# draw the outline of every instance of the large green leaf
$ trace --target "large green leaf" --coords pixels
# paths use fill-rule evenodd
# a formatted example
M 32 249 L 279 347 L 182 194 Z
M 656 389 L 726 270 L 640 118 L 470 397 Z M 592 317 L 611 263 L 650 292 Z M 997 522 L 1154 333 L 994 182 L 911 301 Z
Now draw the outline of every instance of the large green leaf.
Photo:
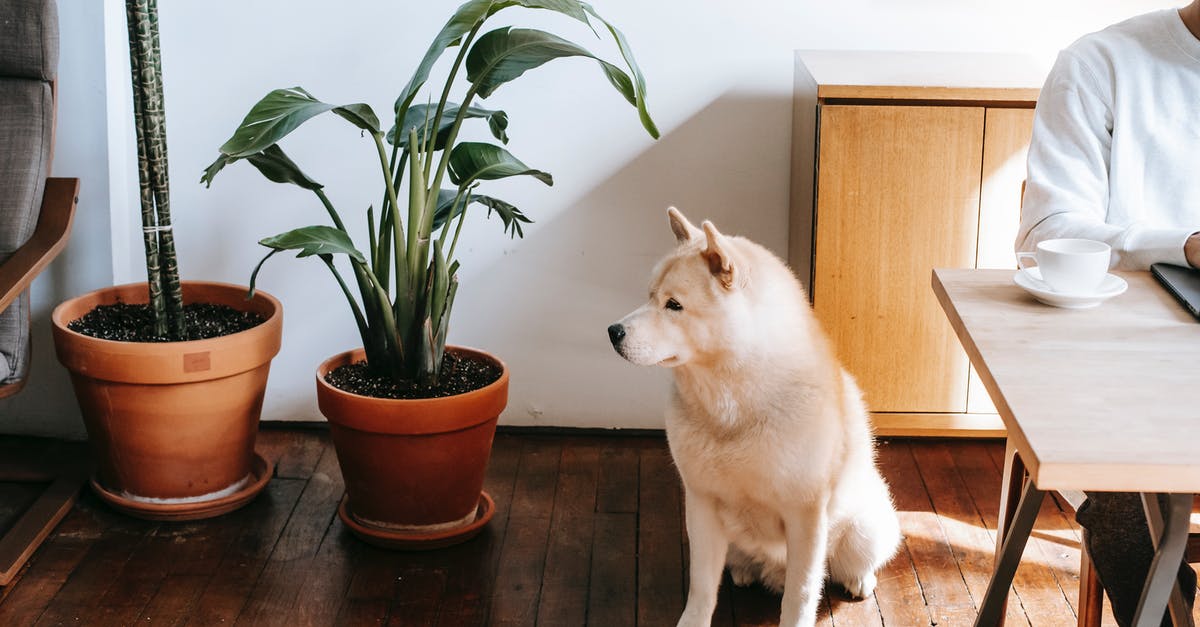
M 253 106 L 231 138 L 220 147 L 221 153 L 235 157 L 245 157 L 259 152 L 276 143 L 312 117 L 331 110 L 361 129 L 376 132 L 380 131 L 378 119 L 368 105 L 362 103 L 339 106 L 319 101 L 301 87 L 273 90 Z
M 418 91 L 426 81 L 433 66 L 444 51 L 452 45 L 457 45 L 462 38 L 490 15 L 495 0 L 470 0 L 460 6 L 435 37 L 408 83 L 401 91 L 395 106 L 396 112 L 407 109 Z
M 200 182 L 211 188 L 211 184 L 217 174 L 228 165 L 240 159 L 220 153 L 217 159 L 204 170 Z
M 254 166 L 269 180 L 279 183 L 291 183 L 310 190 L 320 189 L 324 186 L 307 177 L 299 168 L 282 150 L 277 144 L 273 144 L 260 153 L 248 156 L 247 160 Z
M 493 180 L 515 176 L 526 175 L 532 176 L 548 185 L 553 185 L 552 176 L 548 173 L 531 168 L 501 147 L 491 144 L 475 142 L 461 142 L 451 150 L 449 162 L 449 172 L 452 181 L 461 188 L 467 187 L 476 180 Z
M 500 10 L 513 6 L 535 9 L 545 9 L 555 11 L 574 18 L 590 26 L 585 10 L 585 5 L 577 0 L 500 0 L 494 3 L 489 15 L 493 14 Z
M 344 105 L 332 108 L 332 112 L 349 121 L 360 129 L 370 132 L 378 132 L 382 129 L 378 118 L 371 107 L 364 103 L 354 103 L 356 104 Z
M 488 207 L 488 218 L 494 210 L 503 222 L 504 231 L 510 233 L 510 237 L 524 237 L 522 223 L 531 223 L 532 221 L 515 206 L 502 200 L 487 196 L 479 196 L 472 197 L 472 201 Z
M 260 244 L 272 249 L 255 267 L 251 275 L 249 287 L 250 297 L 254 293 L 258 274 L 266 261 L 279 252 L 287 250 L 299 250 L 297 257 L 319 256 L 337 276 L 332 264 L 332 254 L 346 254 L 360 264 L 365 264 L 365 259 L 361 252 L 357 251 L 349 237 L 344 231 L 327 226 L 317 225 L 297 229 L 260 240 Z M 364 330 L 364 323 L 351 296 L 347 293 L 347 297 L 350 301 L 359 323 L 360 330 Z M 339 275 L 338 282 L 342 283 Z
M 431 132 L 436 123 L 432 118 L 436 113 L 436 104 L 420 104 L 409 107 L 401 123 L 399 147 L 407 147 L 410 129 L 416 129 L 419 137 Z M 506 131 L 508 123 L 508 115 L 503 111 L 470 106 L 464 115 L 465 118 L 486 118 L 493 136 L 505 143 L 509 140 Z M 460 109 L 459 103 L 448 102 L 442 114 L 440 122 L 436 122 L 437 132 L 435 150 L 442 150 Z M 388 131 L 387 138 L 388 143 L 396 144 L 396 126 Z
M 322 185 L 314 181 L 302 172 L 299 167 L 288 157 L 278 145 L 271 145 L 261 152 L 244 158 L 252 164 L 267 178 L 273 182 L 294 184 L 305 189 L 313 190 L 322 189 Z M 216 174 L 229 164 L 243 159 L 222 154 L 203 172 L 201 180 L 206 186 L 210 186 Z
M 636 97 L 632 103 L 637 108 L 641 122 L 649 134 L 655 139 L 659 138 L 660 134 L 646 107 L 646 86 L 644 76 L 633 55 L 632 49 L 622 32 L 598 14 L 590 4 L 581 3 L 586 11 L 604 24 L 617 43 L 623 58 L 628 66 L 633 77 L 633 90 Z M 617 89 L 625 93 L 621 85 L 617 85 Z M 614 80 L 614 76 L 609 74 L 610 80 Z
M 459 192 L 455 189 L 440 189 L 432 228 L 435 231 L 439 229 L 449 220 L 453 219 L 462 213 L 470 202 L 471 195 L 465 193 L 462 195 L 468 199 L 463 202 L 459 197 Z M 456 200 L 461 201 L 456 204 Z
M 316 225 L 296 229 L 261 240 L 260 244 L 277 251 L 298 250 L 297 258 L 318 255 L 345 254 L 360 263 L 366 263 L 365 256 L 355 248 L 351 239 L 344 231 L 324 225 Z
M 460 44 L 463 36 L 500 10 L 515 6 L 527 8 L 552 10 L 574 18 L 591 27 L 585 12 L 585 5 L 575 0 L 470 0 L 460 6 L 435 37 L 409 81 L 401 91 L 395 105 L 396 112 L 407 109 L 412 102 L 421 86 L 427 81 L 433 66 L 447 48 Z
M 503 27 L 481 35 L 466 57 L 467 80 L 474 84 L 479 95 L 486 98 L 502 85 L 519 77 L 526 71 L 540 66 L 556 58 L 579 56 L 594 59 L 601 64 L 610 80 L 619 90 L 623 87 L 611 78 L 615 75 L 624 74 L 621 70 L 597 57 L 585 48 L 551 33 L 539 30 Z M 621 93 L 633 103 L 636 98 L 631 79 L 624 82 L 626 90 Z
M 434 220 L 433 230 L 439 230 L 446 221 L 456 218 L 472 203 L 477 203 L 488 208 L 488 217 L 494 210 L 502 221 L 505 232 L 511 232 L 511 237 L 523 237 L 523 230 L 521 224 L 533 222 L 515 206 L 505 201 L 493 197 L 480 194 L 463 194 L 468 199 L 457 204 L 453 203 L 458 196 L 458 191 L 453 189 L 443 189 L 439 191 L 438 203 Z

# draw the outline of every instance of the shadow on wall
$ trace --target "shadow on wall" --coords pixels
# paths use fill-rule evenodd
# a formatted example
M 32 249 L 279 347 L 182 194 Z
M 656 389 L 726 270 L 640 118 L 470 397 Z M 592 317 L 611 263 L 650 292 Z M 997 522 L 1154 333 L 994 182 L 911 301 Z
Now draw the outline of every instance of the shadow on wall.
M 628 364 L 616 355 L 607 341 L 606 327 L 643 302 L 653 264 L 675 245 L 667 223 L 666 208 L 674 204 L 697 223 L 708 218 L 726 233 L 746 235 L 786 258 L 791 124 L 791 94 L 752 94 L 726 92 L 555 216 L 539 223 L 522 244 L 506 249 L 502 263 L 472 259 L 468 251 L 465 272 L 487 268 L 477 276 L 464 276 L 456 307 L 460 312 L 452 342 L 485 346 L 507 360 L 514 373 L 510 403 L 502 421 L 507 424 L 647 428 L 661 427 L 668 386 L 665 370 L 651 371 Z M 518 294 L 522 302 L 507 307 Z

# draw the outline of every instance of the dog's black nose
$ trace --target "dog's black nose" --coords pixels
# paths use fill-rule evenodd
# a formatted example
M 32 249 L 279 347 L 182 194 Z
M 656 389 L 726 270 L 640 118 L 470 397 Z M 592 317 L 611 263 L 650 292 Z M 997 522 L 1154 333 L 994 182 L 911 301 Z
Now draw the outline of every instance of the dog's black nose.
M 608 334 L 613 345 L 615 346 L 622 341 L 626 334 L 623 324 L 617 323 L 609 326 L 608 329 Z

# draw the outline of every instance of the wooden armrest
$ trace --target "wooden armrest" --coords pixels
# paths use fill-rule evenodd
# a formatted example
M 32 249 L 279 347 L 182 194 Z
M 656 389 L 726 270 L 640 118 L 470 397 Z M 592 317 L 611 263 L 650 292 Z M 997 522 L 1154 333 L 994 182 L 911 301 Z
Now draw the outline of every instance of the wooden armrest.
M 47 178 L 41 211 L 37 225 L 31 238 L 6 261 L 0 265 L 0 311 L 6 309 L 32 282 L 37 275 L 57 256 L 66 245 L 78 200 L 79 178 Z

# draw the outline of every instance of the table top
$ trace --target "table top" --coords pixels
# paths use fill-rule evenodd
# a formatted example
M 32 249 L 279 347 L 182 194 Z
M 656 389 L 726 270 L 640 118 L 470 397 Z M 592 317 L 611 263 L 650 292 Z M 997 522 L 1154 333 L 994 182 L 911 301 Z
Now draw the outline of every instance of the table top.
M 1200 324 L 1147 272 L 1116 273 L 1130 284 L 1127 292 L 1091 309 L 1069 310 L 1043 305 L 1013 283 L 1014 270 L 984 270 L 934 269 L 931 285 L 1004 421 L 1011 441 L 1017 448 L 1037 485 L 1044 490 L 1077 490 L 1200 493 Z

